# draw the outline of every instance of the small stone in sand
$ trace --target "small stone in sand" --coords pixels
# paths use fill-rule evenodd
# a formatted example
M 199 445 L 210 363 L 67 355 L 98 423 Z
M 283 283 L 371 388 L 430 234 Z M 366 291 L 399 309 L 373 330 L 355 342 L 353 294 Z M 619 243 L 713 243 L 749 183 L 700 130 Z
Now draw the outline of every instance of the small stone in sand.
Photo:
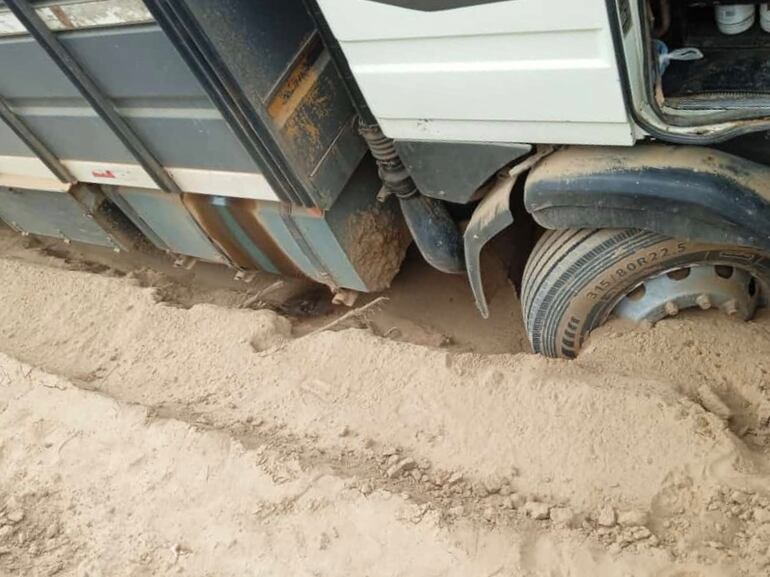
M 558 525 L 563 526 L 570 526 L 575 518 L 575 513 L 571 508 L 567 507 L 553 507 L 550 511 L 550 516 L 551 520 Z
M 12 510 L 6 514 L 6 518 L 10 523 L 15 524 L 21 522 L 24 518 L 24 512 L 21 510 Z
M 388 468 L 386 473 L 389 478 L 392 478 L 400 474 L 408 471 L 412 469 L 417 465 L 413 458 L 407 457 L 395 464 Z
M 550 506 L 547 504 L 533 501 L 529 501 L 524 506 L 524 510 L 527 515 L 533 519 L 538 520 L 547 520 L 550 516 Z
M 597 518 L 597 524 L 603 527 L 612 527 L 616 525 L 617 519 L 616 513 L 613 507 L 609 506 L 604 506 L 599 512 Z
M 618 523 L 622 526 L 625 527 L 644 526 L 647 522 L 647 514 L 641 511 L 635 510 L 630 511 L 625 511 L 618 514 L 617 519 Z
M 460 472 L 456 472 L 451 474 L 449 478 L 447 479 L 446 483 L 448 486 L 452 486 L 456 484 L 462 480 L 463 476 Z

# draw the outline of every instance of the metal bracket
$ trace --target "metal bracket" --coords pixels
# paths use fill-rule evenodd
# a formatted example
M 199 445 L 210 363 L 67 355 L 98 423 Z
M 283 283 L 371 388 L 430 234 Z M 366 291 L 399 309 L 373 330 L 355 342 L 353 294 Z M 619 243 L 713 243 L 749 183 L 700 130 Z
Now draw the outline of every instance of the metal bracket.
M 489 318 L 489 310 L 482 279 L 480 258 L 483 247 L 495 236 L 514 222 L 513 215 L 510 210 L 510 195 L 519 176 L 534 166 L 541 160 L 555 150 L 551 145 L 538 148 L 537 152 L 515 166 L 509 171 L 500 173 L 497 181 L 480 203 L 474 212 L 464 234 L 464 249 L 467 273 L 476 304 L 483 318 Z
M 101 90 L 43 21 L 28 0 L 7 0 L 5 4 L 77 89 L 153 180 L 163 191 L 180 193 L 180 189 L 168 173 L 118 112 L 113 103 L 103 94 Z
M 175 258 L 173 263 L 173 267 L 178 268 L 182 268 L 186 270 L 191 270 L 197 264 L 198 260 L 194 257 L 183 255 L 173 255 Z

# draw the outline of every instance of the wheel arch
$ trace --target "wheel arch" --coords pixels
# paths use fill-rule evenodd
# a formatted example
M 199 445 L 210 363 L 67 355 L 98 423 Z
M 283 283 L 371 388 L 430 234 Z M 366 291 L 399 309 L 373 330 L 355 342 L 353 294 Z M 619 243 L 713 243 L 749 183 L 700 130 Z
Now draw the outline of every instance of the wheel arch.
M 524 205 L 539 225 L 548 229 L 596 228 L 638 228 L 685 240 L 749 247 L 770 252 L 770 168 L 727 153 L 704 147 L 649 144 L 629 148 L 613 147 L 567 147 L 550 155 L 531 170 L 525 184 Z

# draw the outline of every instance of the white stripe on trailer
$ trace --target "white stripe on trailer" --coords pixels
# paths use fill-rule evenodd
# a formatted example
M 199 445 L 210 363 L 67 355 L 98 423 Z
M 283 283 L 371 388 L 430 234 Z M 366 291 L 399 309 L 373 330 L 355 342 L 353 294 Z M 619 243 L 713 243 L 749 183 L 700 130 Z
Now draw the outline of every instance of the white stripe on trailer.
M 280 201 L 263 175 L 258 173 L 225 171 L 172 167 L 166 167 L 183 192 L 259 200 Z M 63 159 L 62 163 L 79 182 L 151 189 L 159 189 L 140 165 Z M 38 158 L 29 157 L 0 155 L 0 187 L 56 191 L 68 191 L 70 184 L 60 182 Z
M 70 189 L 70 184 L 60 182 L 41 160 L 35 157 L 0 155 L 0 187 L 56 191 L 64 192 Z
M 165 167 L 183 192 L 259 200 L 280 201 L 263 175 L 257 173 L 207 170 L 175 167 Z M 140 165 L 62 159 L 62 163 L 78 181 L 119 186 L 126 186 L 150 189 L 158 189 L 158 187 Z

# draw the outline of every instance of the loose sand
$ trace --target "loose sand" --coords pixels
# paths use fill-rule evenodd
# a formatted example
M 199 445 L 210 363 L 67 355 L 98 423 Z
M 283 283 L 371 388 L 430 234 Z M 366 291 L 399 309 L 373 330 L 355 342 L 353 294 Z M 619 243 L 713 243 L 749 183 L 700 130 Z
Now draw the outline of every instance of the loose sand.
M 389 306 L 349 328 L 306 335 L 323 321 L 237 307 L 237 300 L 197 296 L 174 285 L 151 282 L 146 273 L 124 275 L 100 268 L 97 274 L 6 241 L 0 253 L 0 574 L 104 576 L 174 575 L 223 576 L 701 577 L 770 575 L 770 314 L 744 324 L 716 314 L 684 314 L 644 330 L 613 323 L 594 334 L 577 361 L 553 361 L 523 352 L 500 354 L 494 337 L 470 319 L 470 306 L 449 288 L 431 285 L 432 273 L 406 281 L 412 290 L 393 293 Z M 507 349 L 522 341 L 515 312 L 499 290 L 494 307 L 511 318 Z M 434 310 L 414 306 L 434 299 Z

